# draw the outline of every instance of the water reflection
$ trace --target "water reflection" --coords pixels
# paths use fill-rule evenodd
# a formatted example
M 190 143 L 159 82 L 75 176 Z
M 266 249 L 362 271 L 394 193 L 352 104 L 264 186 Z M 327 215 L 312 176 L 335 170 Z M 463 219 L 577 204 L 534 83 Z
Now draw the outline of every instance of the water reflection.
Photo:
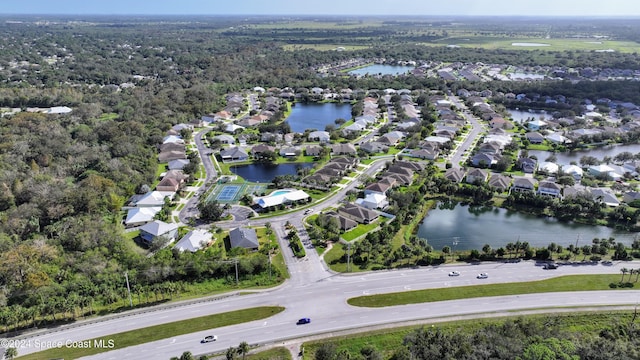
M 582 241 L 582 245 L 591 243 L 591 239 L 613 237 L 619 242 L 630 245 L 635 234 L 617 230 L 603 226 L 598 226 L 561 222 L 554 218 L 524 214 L 500 208 L 482 207 L 476 207 L 448 202 L 443 202 L 429 212 L 422 222 L 418 229 L 418 237 L 427 239 L 430 245 L 436 249 L 440 249 L 445 246 L 451 246 L 455 238 L 458 242 L 456 249 L 460 250 L 481 249 L 484 244 L 488 244 L 494 248 L 504 247 L 508 242 L 527 241 L 534 247 L 546 247 L 551 241 L 559 245 L 566 246 Z

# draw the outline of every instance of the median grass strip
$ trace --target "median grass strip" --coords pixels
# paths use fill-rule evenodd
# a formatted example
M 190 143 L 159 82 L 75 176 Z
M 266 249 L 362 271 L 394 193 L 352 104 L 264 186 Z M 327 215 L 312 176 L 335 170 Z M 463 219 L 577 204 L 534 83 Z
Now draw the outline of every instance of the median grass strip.
M 249 354 L 246 356 L 246 360 L 272 360 L 276 359 L 281 360 L 291 360 L 292 358 L 290 351 L 284 347 L 277 347 L 271 349 L 254 353 Z
M 211 315 L 143 328 L 110 335 L 101 338 L 91 339 L 84 343 L 92 345 L 86 348 L 80 348 L 64 346 L 19 357 L 20 360 L 32 360 L 58 358 L 73 359 L 150 342 L 195 332 L 263 319 L 284 311 L 285 307 L 258 307 Z M 114 346 L 110 348 L 92 346 L 101 340 L 107 345 L 111 339 Z
M 515 283 L 506 283 L 431 289 L 384 294 L 363 296 L 349 299 L 348 303 L 353 306 L 368 307 L 380 307 L 442 301 L 472 298 L 553 292 L 611 290 L 608 284 L 621 282 L 621 275 L 569 275 L 538 281 Z

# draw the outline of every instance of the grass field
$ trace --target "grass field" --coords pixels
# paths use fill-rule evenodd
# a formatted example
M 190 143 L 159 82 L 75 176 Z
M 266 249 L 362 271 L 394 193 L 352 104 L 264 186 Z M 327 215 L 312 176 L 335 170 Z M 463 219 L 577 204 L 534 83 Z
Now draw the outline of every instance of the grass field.
M 342 48 L 346 51 L 352 51 L 365 49 L 370 47 L 369 46 L 357 45 L 332 44 L 288 44 L 283 46 L 283 50 L 290 51 L 307 50 L 307 49 L 319 51 L 332 51 L 338 48 Z
M 610 49 L 618 52 L 631 53 L 637 51 L 639 44 L 627 41 L 596 40 L 591 38 L 530 38 L 526 37 L 518 38 L 512 38 L 481 36 L 459 36 L 451 37 L 430 43 L 421 43 L 424 45 L 431 46 L 456 45 L 465 48 L 480 48 L 496 50 L 534 50 L 557 51 L 578 50 L 585 51 L 606 50 Z M 529 43 L 544 44 L 549 46 L 514 46 L 513 43 Z
M 246 360 L 288 360 L 292 359 L 291 354 L 286 348 L 282 347 L 279 347 L 267 350 L 258 352 L 253 354 L 246 355 Z
M 381 222 L 379 220 L 373 222 L 369 224 L 360 224 L 355 228 L 349 231 L 345 232 L 342 236 L 343 239 L 347 241 L 351 241 L 373 230 L 379 226 Z
M 461 299 L 497 296 L 553 292 L 610 290 L 609 283 L 619 283 L 621 275 L 570 275 L 539 281 L 515 283 L 489 284 L 485 285 L 456 287 L 437 289 L 429 289 L 413 291 L 356 297 L 348 300 L 349 305 L 365 307 L 381 307 Z
M 75 359 L 80 357 L 98 354 L 104 352 L 168 338 L 200 331 L 222 327 L 267 318 L 284 311 L 284 307 L 257 307 L 185 320 L 114 334 L 103 338 L 91 339 L 89 343 L 93 344 L 93 340 L 113 340 L 114 348 L 107 348 L 93 347 L 85 348 L 63 347 L 44 351 L 20 357 L 21 360 L 31 360 L 60 358 L 71 359 Z

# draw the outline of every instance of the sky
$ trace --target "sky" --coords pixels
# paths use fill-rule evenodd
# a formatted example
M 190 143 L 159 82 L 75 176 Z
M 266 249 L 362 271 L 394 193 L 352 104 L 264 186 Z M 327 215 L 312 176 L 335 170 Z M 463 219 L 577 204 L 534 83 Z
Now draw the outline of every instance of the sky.
M 640 1 L 634 0 L 455 0 L 270 0 L 2 0 L 1 14 L 73 14 L 138 15 L 142 14 L 155 15 L 295 15 L 412 15 L 507 16 L 601 16 L 605 17 L 620 16 L 631 17 L 640 16 Z

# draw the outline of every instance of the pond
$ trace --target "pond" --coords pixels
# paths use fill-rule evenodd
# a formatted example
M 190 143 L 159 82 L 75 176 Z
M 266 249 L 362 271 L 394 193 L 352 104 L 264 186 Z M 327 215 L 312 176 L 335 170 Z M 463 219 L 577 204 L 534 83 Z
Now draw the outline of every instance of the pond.
M 290 126 L 292 131 L 302 133 L 308 129 L 325 130 L 326 125 L 335 124 L 335 120 L 340 118 L 348 120 L 352 118 L 350 104 L 330 103 L 324 103 L 320 104 L 314 103 L 297 103 L 292 108 L 291 114 L 287 117 L 286 121 Z
M 310 168 L 315 164 L 311 163 L 295 163 L 273 164 L 255 163 L 255 164 L 231 166 L 231 171 L 235 174 L 250 182 L 269 183 L 277 176 L 282 175 L 296 175 L 299 168 Z
M 404 74 L 416 68 L 413 66 L 404 66 L 388 65 L 376 64 L 365 67 L 349 71 L 349 74 L 360 75 L 368 75 L 366 74 L 375 75 L 399 75 Z
M 543 110 L 537 111 L 533 110 L 531 111 L 527 111 L 508 109 L 510 115 L 514 122 L 519 123 L 527 122 L 533 119 L 544 119 L 548 114 Z
M 578 150 L 570 152 L 563 152 L 555 153 L 557 160 L 553 162 L 559 165 L 566 166 L 573 162 L 579 165 L 580 159 L 584 156 L 592 156 L 602 161 L 607 156 L 612 158 L 623 152 L 629 152 L 636 154 L 640 152 L 640 144 L 627 144 L 625 145 L 612 145 L 599 147 L 590 149 Z M 549 151 L 529 150 L 529 156 L 535 156 L 539 162 L 545 161 L 548 157 L 552 155 L 553 153 Z
M 542 217 L 519 213 L 500 208 L 477 208 L 458 204 L 451 208 L 435 208 L 431 210 L 420 225 L 417 233 L 418 237 L 427 239 L 428 243 L 437 251 L 441 250 L 444 246 L 450 246 L 454 250 L 469 250 L 474 249 L 481 250 L 484 244 L 488 244 L 494 249 L 505 246 L 508 242 L 526 241 L 533 247 L 545 247 L 553 242 L 564 247 L 571 245 L 581 246 L 592 243 L 592 238 L 605 238 L 614 237 L 617 241 L 630 246 L 633 241 L 634 233 L 622 232 L 603 226 L 595 226 L 560 222 L 552 218 Z M 455 240 L 458 245 L 453 246 Z

